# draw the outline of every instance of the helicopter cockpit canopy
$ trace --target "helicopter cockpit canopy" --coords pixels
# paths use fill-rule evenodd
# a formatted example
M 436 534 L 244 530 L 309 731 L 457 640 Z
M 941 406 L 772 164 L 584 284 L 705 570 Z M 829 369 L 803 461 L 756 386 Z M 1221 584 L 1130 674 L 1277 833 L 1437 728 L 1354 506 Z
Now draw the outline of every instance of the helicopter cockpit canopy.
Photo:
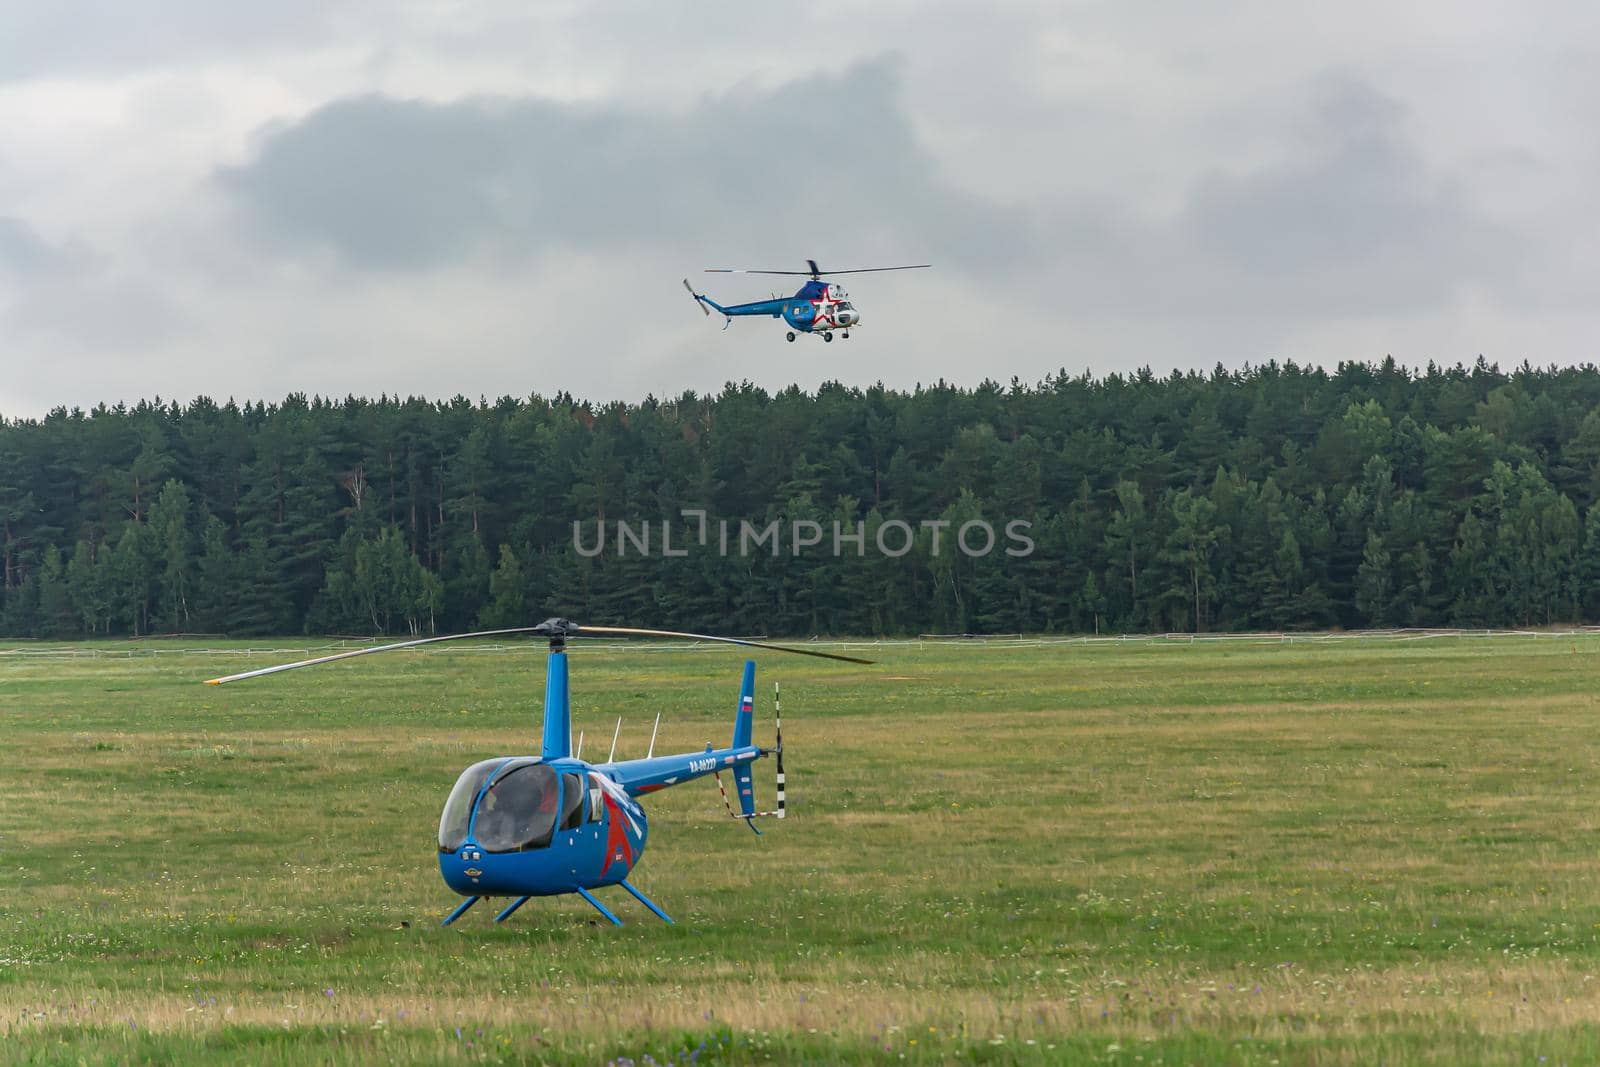
M 499 758 L 479 762 L 466 769 L 458 779 L 447 800 L 440 822 L 439 847 L 442 852 L 454 852 L 471 836 L 485 852 L 509 852 L 546 847 L 550 842 L 561 807 L 561 779 L 552 768 L 533 758 Z M 575 776 L 567 776 L 575 780 L 570 788 L 582 796 Z

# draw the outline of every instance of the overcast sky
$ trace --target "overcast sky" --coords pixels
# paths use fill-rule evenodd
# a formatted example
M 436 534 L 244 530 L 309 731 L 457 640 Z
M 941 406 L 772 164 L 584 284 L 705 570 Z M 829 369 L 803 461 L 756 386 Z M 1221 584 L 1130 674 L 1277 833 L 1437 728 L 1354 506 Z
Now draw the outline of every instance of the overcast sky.
M 523 396 L 565 390 L 600 401 L 672 394 L 747 378 L 765 386 L 1038 379 L 1048 373 L 1354 359 L 1586 363 L 1600 338 L 1600 8 L 1591 3 L 1349 2 L 958 4 L 543 3 L 279 1 L 271 4 L 0 0 L 0 415 L 149 397 L 281 398 L 285 393 Z M 807 256 L 837 267 L 932 261 L 934 270 L 845 278 L 864 320 L 849 341 L 787 343 L 776 321 L 704 319 L 678 281 L 686 275 L 723 303 L 768 297 L 778 279 L 700 275 L 705 266 L 800 268 Z

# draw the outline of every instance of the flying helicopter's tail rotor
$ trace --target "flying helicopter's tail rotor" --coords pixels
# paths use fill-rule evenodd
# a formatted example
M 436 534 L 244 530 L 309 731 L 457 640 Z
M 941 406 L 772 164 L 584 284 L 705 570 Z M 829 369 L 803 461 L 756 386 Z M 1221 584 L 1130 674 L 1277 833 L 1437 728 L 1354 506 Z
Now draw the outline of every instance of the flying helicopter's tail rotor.
M 682 284 L 695 300 L 696 303 L 700 308 L 705 316 L 710 316 L 710 310 L 701 297 L 693 288 L 685 277 Z

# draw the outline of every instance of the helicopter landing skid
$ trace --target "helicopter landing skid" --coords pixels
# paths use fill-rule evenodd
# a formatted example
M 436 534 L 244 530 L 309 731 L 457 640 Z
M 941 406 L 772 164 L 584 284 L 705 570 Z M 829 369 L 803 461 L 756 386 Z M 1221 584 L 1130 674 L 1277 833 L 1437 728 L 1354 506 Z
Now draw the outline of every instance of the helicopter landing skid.
M 449 926 L 482 898 L 478 896 L 469 897 L 469 898 L 455 909 L 442 921 L 441 926 Z
M 613 924 L 619 926 L 624 924 L 586 889 L 580 887 L 575 890 L 603 916 Z
M 619 884 L 636 899 L 663 921 L 673 925 L 673 920 L 650 899 L 625 880 Z M 580 895 L 605 918 L 615 925 L 623 925 L 622 921 L 586 889 L 580 887 L 575 891 Z
M 629 883 L 625 880 L 619 884 L 634 897 L 667 924 L 673 924 L 673 920 L 652 901 Z
M 497 924 L 501 923 L 508 919 L 511 915 L 532 897 L 525 895 L 515 900 L 497 915 L 494 921 Z

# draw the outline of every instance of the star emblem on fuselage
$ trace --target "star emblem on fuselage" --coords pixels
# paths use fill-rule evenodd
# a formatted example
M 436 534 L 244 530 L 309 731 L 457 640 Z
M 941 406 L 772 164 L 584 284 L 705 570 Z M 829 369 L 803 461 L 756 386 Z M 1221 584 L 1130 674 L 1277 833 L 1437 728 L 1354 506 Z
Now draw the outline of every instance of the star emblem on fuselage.
M 832 325 L 830 306 L 831 302 L 825 289 L 817 298 L 811 301 L 814 308 L 813 326 Z

